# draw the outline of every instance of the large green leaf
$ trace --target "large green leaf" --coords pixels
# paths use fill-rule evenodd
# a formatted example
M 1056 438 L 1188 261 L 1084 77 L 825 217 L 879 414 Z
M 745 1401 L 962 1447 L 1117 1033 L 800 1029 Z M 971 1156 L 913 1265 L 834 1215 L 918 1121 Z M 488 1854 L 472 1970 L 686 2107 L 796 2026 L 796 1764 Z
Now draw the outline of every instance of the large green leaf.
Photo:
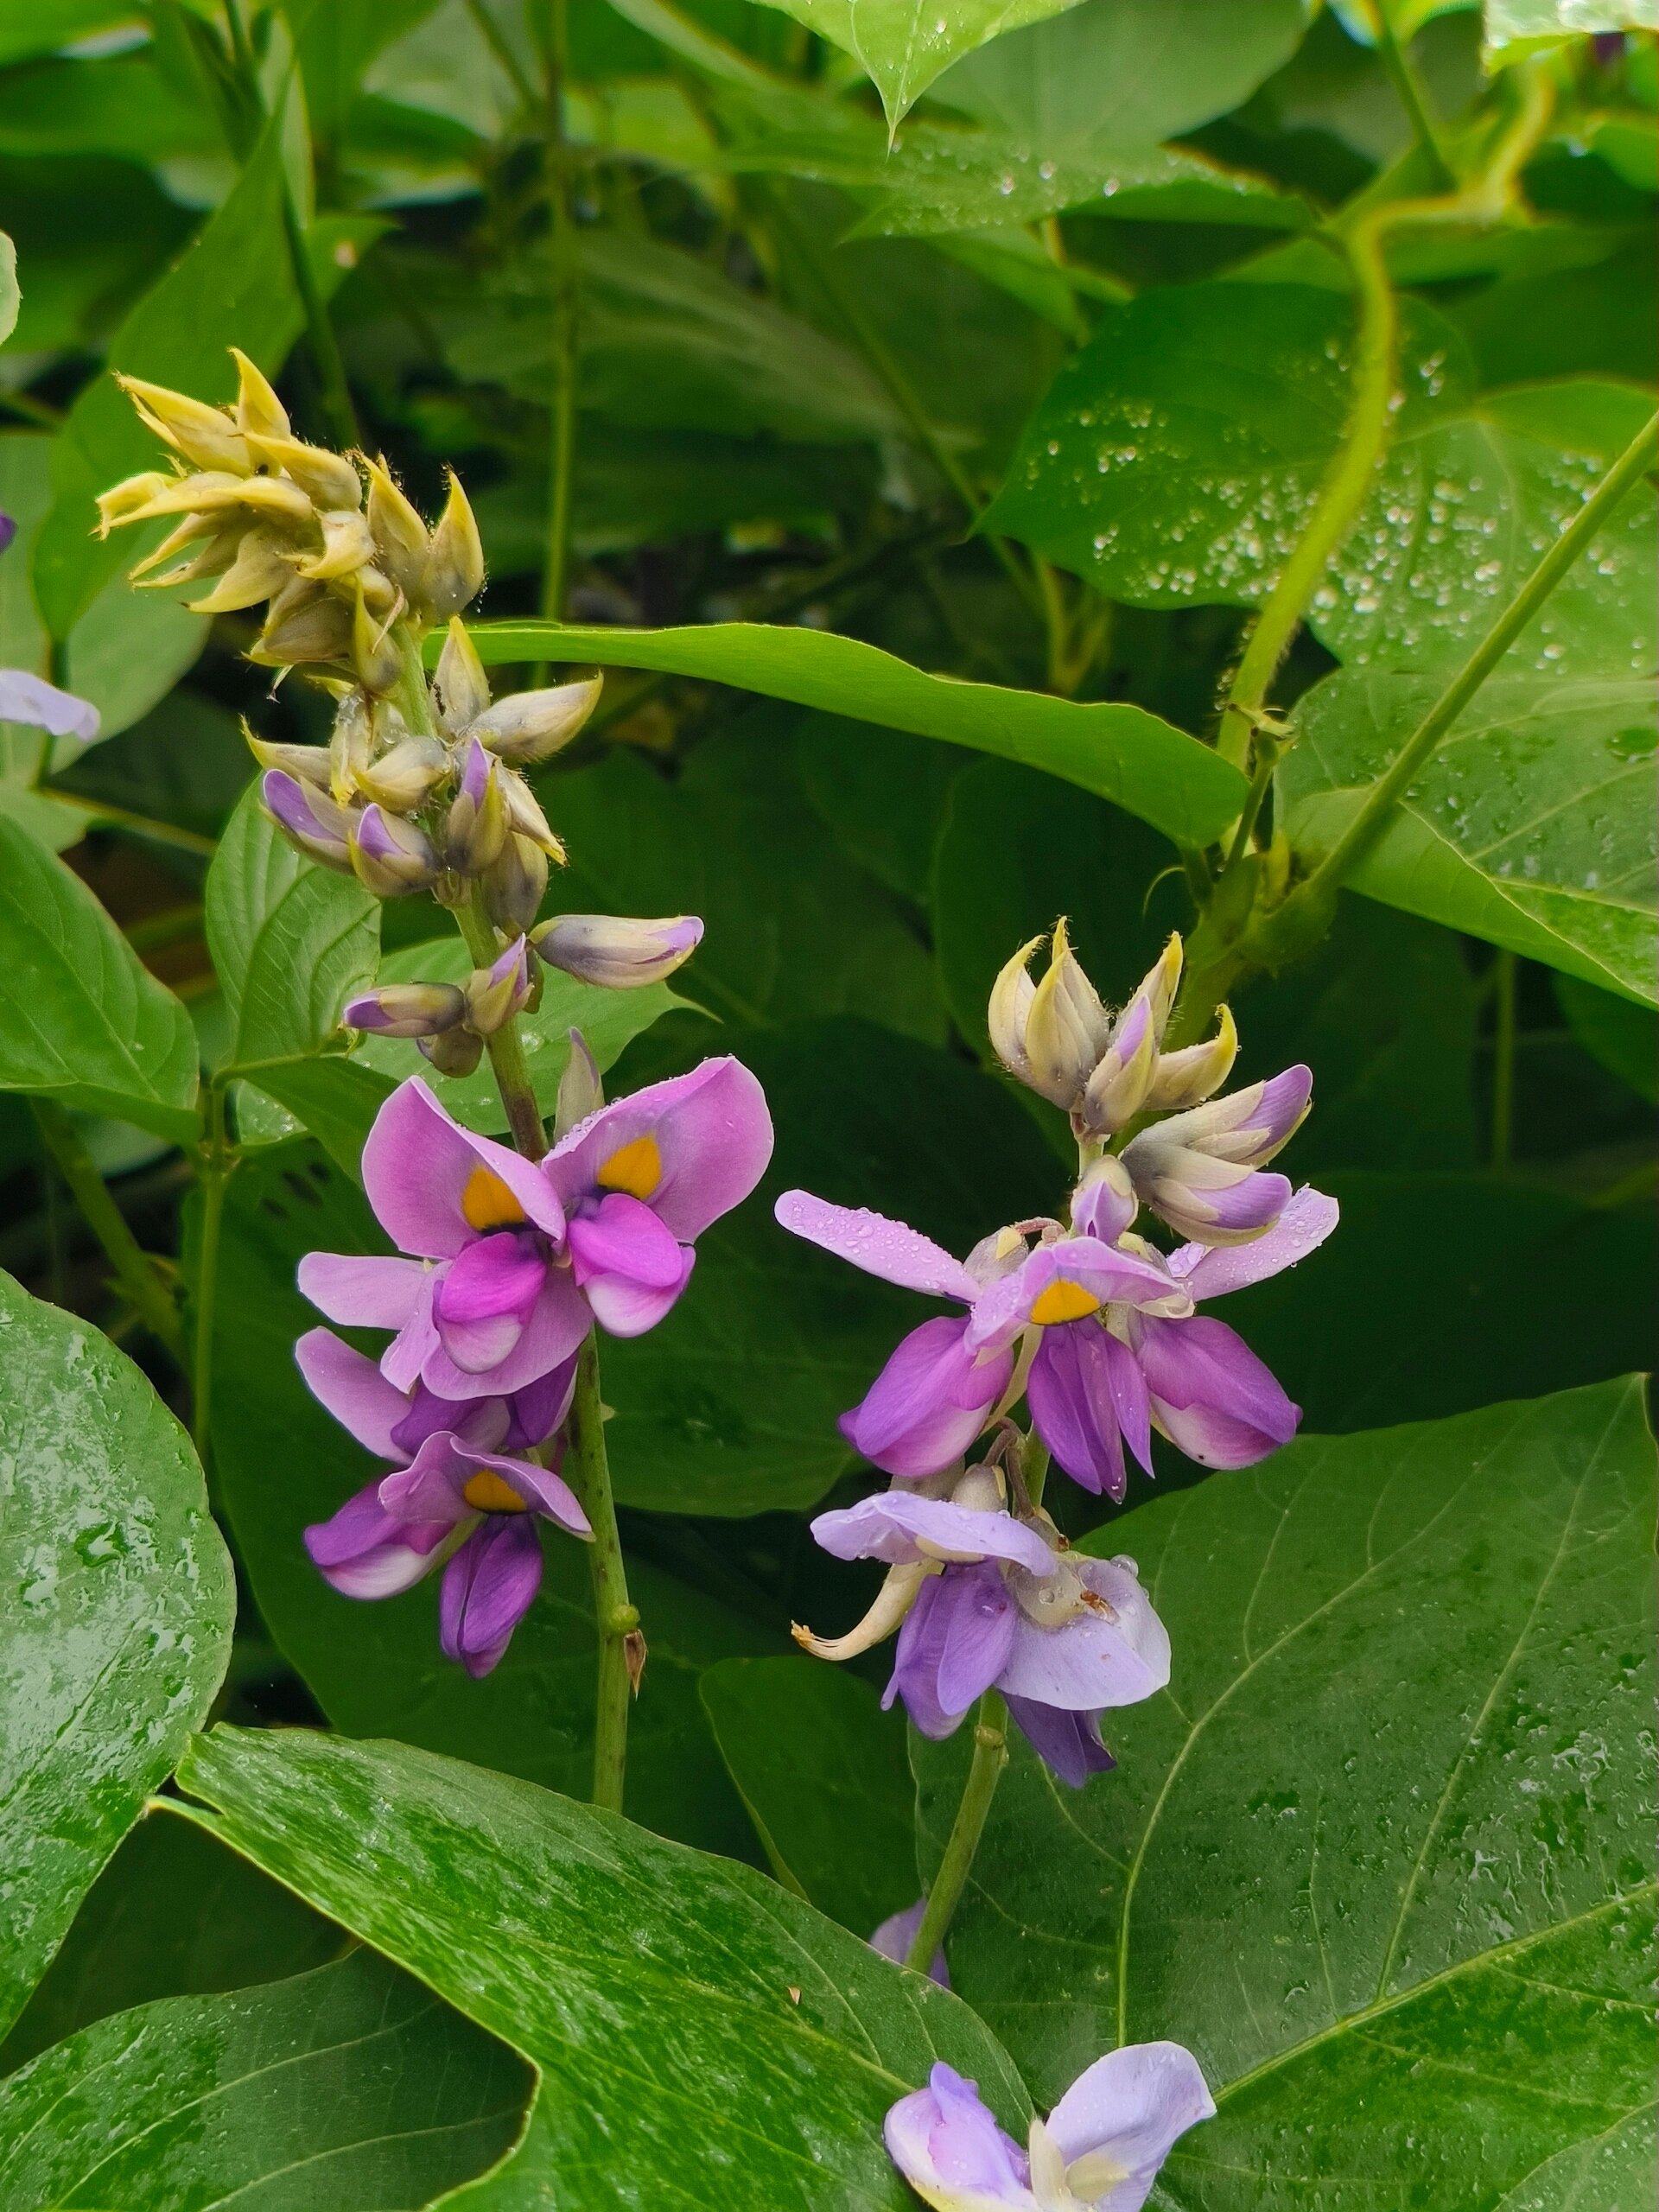
M 249 785 L 226 827 L 208 873 L 205 904 L 207 942 L 231 1021 L 226 1065 L 245 1071 L 315 1056 L 336 1030 L 346 1000 L 373 980 L 378 949 L 380 904 L 351 876 L 328 870 L 298 853 L 263 810 L 257 783 Z
M 183 1777 L 220 1834 L 531 2058 L 542 2073 L 536 2127 L 498 2185 L 484 2184 L 474 2203 L 556 2202 L 563 2212 L 615 2205 L 625 2191 L 653 2206 L 721 2207 L 723 2212 L 900 2211 L 907 2197 L 880 2141 L 883 2113 L 942 2056 L 975 2078 L 1007 2122 L 1023 2119 L 1023 2089 L 996 2043 L 967 2008 L 921 1978 L 902 1976 L 851 1936 L 756 1872 L 670 1845 L 618 1819 L 499 1775 L 392 1745 L 358 1745 L 300 1731 L 264 1735 L 220 1729 L 196 1743 Z
M 1659 1033 L 1652 1010 L 1634 1006 L 1630 1001 L 1588 986 L 1575 978 L 1557 973 L 1555 996 L 1574 1038 L 1593 1058 L 1630 1086 L 1651 1104 L 1659 1103 Z
M 1198 2212 L 1304 2205 L 1458 2212 L 1578 2202 L 1626 2211 L 1649 2196 L 1653 2045 L 1647 1980 L 1652 1888 L 1648 1757 L 1653 1455 L 1635 1382 L 1342 1440 L 1302 1439 L 1265 1464 L 1140 1509 L 1090 1540 L 1090 1548 L 1133 1553 L 1173 1638 L 1170 1690 L 1110 1719 L 1119 1770 L 1074 1796 L 1020 1752 L 1001 1786 L 950 1948 L 954 1981 L 1006 2037 L 1043 2102 L 1113 2044 L 1169 2036 L 1195 2050 L 1218 2101 L 1219 2118 L 1179 2145 L 1161 2177 L 1162 2202 Z M 917 1745 L 929 1850 L 936 1853 L 953 1805 L 959 1751 Z
M 798 1654 L 785 1658 L 726 1661 L 705 1672 L 700 1690 L 721 1751 L 779 1881 L 854 1933 L 868 1936 L 884 1919 L 913 1904 L 917 1892 L 913 1840 L 913 1790 L 906 1759 L 902 1713 L 881 1713 L 875 1690 L 855 1676 Z
M 182 1004 L 146 972 L 96 897 L 23 828 L 0 814 L 0 1088 L 56 1097 L 67 1105 L 130 1121 L 175 1142 L 188 1142 L 196 1128 L 197 1048 L 194 1029 Z
M 1116 600 L 1153 607 L 1193 601 L 1254 605 L 1266 596 L 1306 520 L 1346 421 L 1352 308 L 1345 294 L 1298 284 L 1218 283 L 1160 289 L 1103 314 L 1088 346 L 1063 369 L 1031 423 L 987 524 L 1084 575 Z M 1638 393 L 1593 383 L 1558 386 L 1543 404 L 1537 394 L 1474 396 L 1460 340 L 1440 318 L 1415 305 L 1407 311 L 1402 376 L 1406 401 L 1376 487 L 1308 612 L 1312 630 L 1343 661 L 1416 670 L 1461 660 L 1604 472 L 1610 414 L 1622 417 L 1628 439 L 1650 410 Z M 1648 671 L 1656 653 L 1654 504 L 1644 486 L 1633 492 L 1510 652 L 1511 668 L 1602 677 Z
M 1238 810 L 1243 779 L 1209 748 L 1142 709 L 1118 702 L 1086 703 L 931 675 L 859 640 L 809 628 L 727 623 L 654 631 L 503 622 L 476 626 L 471 634 L 485 662 L 551 660 L 661 671 L 759 692 L 861 721 L 914 733 L 1033 766 L 1112 800 L 1177 838 L 1202 842 L 1219 834 Z
M 208 1511 L 200 1470 L 183 1433 L 137 1370 L 88 1324 L 34 1299 L 0 1274 L 0 1570 L 9 1598 L 0 1637 L 0 1689 L 7 1719 L 0 1738 L 0 1866 L 4 1866 L 4 1941 L 0 1945 L 0 2030 L 10 2024 L 66 1933 L 85 1893 L 207 1709 L 226 1665 L 234 1603 L 230 1561 Z
M 205 2212 L 251 2202 L 272 2212 L 415 2212 L 439 2191 L 472 2179 L 509 2151 L 521 2127 L 531 2084 L 522 2060 L 372 1951 L 360 1948 L 349 1957 L 276 1985 L 232 1994 L 168 1999 L 101 2021 L 45 2054 L 0 2088 L 0 2198 L 11 2212 L 57 2212 L 61 2206 L 118 2206 L 121 2212 Z
M 767 0 L 854 56 L 879 89 L 890 124 L 893 125 L 944 70 L 961 56 L 1001 34 L 1059 12 L 1077 0 Z
M 0 2050 L 0 2075 L 11 2072 L 41 2051 L 108 2015 L 168 1997 L 207 1994 L 282 1979 L 339 1956 L 347 1940 L 340 1931 L 238 1857 L 185 1822 L 150 1815 L 127 1835 L 86 1895 L 68 1933 Z
M 542 995 L 536 1010 L 520 1017 L 519 1028 L 536 1096 L 543 1115 L 551 1115 L 569 1054 L 569 1031 L 579 1027 L 601 1071 L 607 1071 L 627 1044 L 682 1001 L 664 983 L 632 990 L 614 990 L 578 982 L 555 969 L 541 970 Z M 506 1128 L 505 1116 L 487 1059 L 468 1077 L 437 1076 L 413 1042 L 365 1035 L 357 1046 L 353 1060 L 392 1084 L 419 1074 L 432 1086 L 448 1111 L 466 1126 L 484 1134 L 499 1134 Z M 447 937 L 403 949 L 385 958 L 378 979 L 386 984 L 418 981 L 462 984 L 472 972 L 472 958 L 459 937 Z
M 1521 677 L 1491 680 L 1459 718 L 1350 876 L 1354 888 L 1649 1004 L 1655 999 L 1655 733 L 1651 684 L 1631 680 L 1539 683 Z M 1296 715 L 1297 744 L 1281 771 L 1290 838 L 1309 857 L 1331 848 L 1441 689 L 1436 679 L 1347 670 L 1327 678 L 1303 700 Z

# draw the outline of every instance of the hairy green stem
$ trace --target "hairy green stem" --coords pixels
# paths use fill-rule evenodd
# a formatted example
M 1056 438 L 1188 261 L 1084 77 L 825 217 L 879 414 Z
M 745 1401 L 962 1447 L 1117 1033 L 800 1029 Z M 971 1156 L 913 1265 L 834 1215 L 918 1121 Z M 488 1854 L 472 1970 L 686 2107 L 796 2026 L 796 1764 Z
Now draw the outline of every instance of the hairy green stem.
M 593 1802 L 620 1813 L 623 1807 L 629 1704 L 645 1658 L 639 1614 L 630 1600 L 611 1484 L 604 1433 L 596 1337 L 590 1333 L 580 1354 L 575 1394 L 566 1426 L 567 1445 L 561 1471 L 586 1510 L 594 1533 L 588 1548 L 598 1645 Z
M 209 1081 L 205 1094 L 206 1131 L 199 1175 L 202 1202 L 193 1304 L 192 1408 L 191 1434 L 199 1457 L 206 1463 L 209 1446 L 213 1374 L 213 1328 L 225 1192 L 236 1158 L 227 1138 L 225 1087 L 218 1081 Z
M 993 1688 L 982 1696 L 976 1719 L 972 1759 L 957 1812 L 919 1924 L 904 1962 L 911 1968 L 926 1974 L 954 1917 L 969 1874 L 1001 1774 L 1007 1763 L 1007 1709 L 1001 1695 Z
M 137 1242 L 66 1110 L 54 1101 L 39 1097 L 29 1102 L 40 1135 L 86 1222 L 111 1263 L 116 1286 L 153 1336 L 182 1364 L 183 1336 L 175 1298 Z

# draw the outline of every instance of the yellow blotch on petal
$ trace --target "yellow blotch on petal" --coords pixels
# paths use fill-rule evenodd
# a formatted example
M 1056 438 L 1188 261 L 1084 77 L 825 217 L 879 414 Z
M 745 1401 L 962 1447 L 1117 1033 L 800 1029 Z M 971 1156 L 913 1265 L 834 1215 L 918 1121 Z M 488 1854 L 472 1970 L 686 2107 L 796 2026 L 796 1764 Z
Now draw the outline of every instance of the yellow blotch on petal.
M 496 1471 L 480 1468 L 468 1478 L 463 1488 L 463 1497 L 469 1506 L 480 1512 L 518 1513 L 528 1510 L 525 1499 Z
M 628 1142 L 610 1156 L 600 1167 L 596 1179 L 601 1189 L 629 1194 L 643 1201 L 651 1197 L 661 1181 L 663 1171 L 660 1153 L 655 1136 L 648 1133 Z
M 1082 1319 L 1098 1312 L 1103 1301 L 1094 1294 L 1079 1284 L 1061 1278 L 1048 1285 L 1035 1300 L 1031 1310 L 1031 1320 L 1041 1325 L 1053 1325 Z
M 461 1205 L 464 1218 L 472 1228 L 481 1232 L 502 1228 L 524 1226 L 526 1218 L 517 1198 L 501 1178 L 481 1163 L 471 1171 L 461 1192 Z

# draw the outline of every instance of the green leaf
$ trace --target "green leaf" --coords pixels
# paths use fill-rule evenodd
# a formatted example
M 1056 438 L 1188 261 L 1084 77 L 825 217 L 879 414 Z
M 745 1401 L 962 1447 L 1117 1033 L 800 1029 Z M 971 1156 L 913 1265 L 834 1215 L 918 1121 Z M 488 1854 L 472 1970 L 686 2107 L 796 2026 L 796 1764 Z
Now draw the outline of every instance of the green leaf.
M 120 2206 L 122 2212 L 175 2212 L 253 2202 L 272 2212 L 362 2212 L 365 2207 L 417 2209 L 441 2190 L 469 2181 L 510 2150 L 522 2125 L 531 2084 L 523 2061 L 372 1951 L 362 1950 L 276 1986 L 229 1994 L 174 1998 L 115 2016 L 77 2034 L 0 2087 L 0 2195 L 11 2212 L 49 2212 L 64 2204 Z
M 95 896 L 20 825 L 0 816 L 0 972 L 5 976 L 5 1014 L 0 1024 L 0 1089 L 54 1096 L 68 1106 L 131 1122 L 175 1142 L 190 1142 L 196 1130 L 197 1050 L 194 1028 L 181 1003 L 146 972 Z
M 876 1692 L 860 1678 L 798 1654 L 785 1658 L 725 1661 L 704 1673 L 700 1691 L 721 1751 L 780 1883 L 853 1932 L 867 1938 L 883 1920 L 914 1904 L 918 1891 L 913 1850 L 913 1799 L 902 1714 L 881 1713 Z
M 928 1042 L 943 1042 L 946 1030 L 931 963 L 909 918 L 830 843 L 801 789 L 792 716 L 764 708 L 736 718 L 690 755 L 672 783 L 620 747 L 593 768 L 548 779 L 543 795 L 574 857 L 560 888 L 561 904 L 595 911 L 639 914 L 693 912 L 706 922 L 705 939 L 676 981 L 683 993 L 721 1018 L 748 1023 L 798 1020 L 854 1010 Z
M 208 1511 L 200 1470 L 182 1431 L 137 1369 L 88 1324 L 33 1299 L 0 1274 L 0 1559 L 10 1598 L 0 1641 L 9 1721 L 0 1747 L 0 1864 L 6 1867 L 7 1936 L 0 1961 L 0 2031 L 10 2026 L 67 1930 L 80 1900 L 207 1709 L 226 1667 L 234 1605 L 231 1564 Z
M 1502 676 L 1488 682 L 1459 718 L 1348 878 L 1353 888 L 1650 1005 L 1655 998 L 1654 728 L 1650 685 L 1636 680 L 1553 682 Z M 1325 679 L 1301 701 L 1295 716 L 1297 742 L 1279 773 L 1288 833 L 1294 850 L 1309 858 L 1331 848 L 1442 688 L 1438 678 L 1347 670 Z
M 1594 1207 L 1541 1185 L 1491 1173 L 1401 1173 L 1319 1168 L 1314 1178 L 1342 1206 L 1340 1228 L 1315 1260 L 1228 1299 L 1212 1311 L 1236 1330 L 1279 1377 L 1313 1432 L 1344 1431 L 1459 1413 L 1512 1396 L 1567 1389 L 1650 1363 L 1657 1323 L 1649 1225 L 1635 1212 Z M 1541 1287 L 1559 1281 L 1596 1285 L 1591 1298 L 1548 1296 Z M 1300 1179 L 1304 1136 L 1284 1155 L 1287 1171 Z
M 365 1453 L 307 1392 L 292 1360 L 294 1339 L 320 1319 L 295 1288 L 295 1267 L 307 1249 L 385 1249 L 359 1192 L 306 1145 L 287 1142 L 244 1161 L 227 1192 L 218 1307 L 215 1461 L 232 1525 L 264 1619 L 334 1724 L 356 1735 L 391 1734 L 585 1796 L 591 1779 L 594 1644 L 587 1549 L 550 1535 L 542 1593 L 497 1670 L 478 1683 L 439 1653 L 435 1586 L 374 1604 L 342 1599 L 321 1580 L 302 1548 L 304 1526 L 324 1519 L 385 1466 Z M 696 1695 L 700 1670 L 715 1659 L 779 1650 L 784 1626 L 744 1618 L 645 1560 L 630 1560 L 631 1592 L 642 1613 L 651 1657 L 630 1730 L 629 1810 L 653 1827 L 723 1852 L 745 1853 L 748 1827 L 720 1764 Z M 607 1372 L 607 1396 L 629 1407 L 632 1390 Z M 692 1508 L 701 1502 L 693 1490 L 670 1502 Z
M 112 2013 L 168 1997 L 207 1994 L 277 1980 L 339 1956 L 346 1941 L 340 1930 L 243 1860 L 185 1821 L 146 1816 L 127 1836 L 88 1892 L 67 1936 L 0 2050 L 0 2076 L 10 2073 L 53 2044 Z
M 551 1115 L 569 1054 L 569 1032 L 579 1027 L 601 1071 L 608 1070 L 628 1043 L 683 1001 L 664 983 L 625 991 L 583 984 L 554 969 L 542 969 L 543 995 L 536 1010 L 519 1016 L 519 1028 L 537 1101 L 544 1116 Z M 447 1110 L 465 1126 L 483 1134 L 500 1134 L 507 1124 L 488 1058 L 468 1077 L 438 1076 L 413 1042 L 365 1034 L 355 1047 L 353 1062 L 391 1084 L 418 1074 L 432 1087 Z M 463 985 L 473 972 L 472 958 L 460 937 L 450 936 L 404 948 L 385 959 L 378 980 L 387 984 L 422 981 Z
M 259 1071 L 258 1087 L 238 1086 L 238 1134 L 240 1140 L 270 1141 L 294 1134 L 295 1123 L 318 1138 L 334 1161 L 356 1180 L 361 1180 L 361 1154 L 375 1118 L 395 1086 L 391 1079 L 354 1060 L 327 1054 L 264 1066 Z M 263 1096 L 275 1102 L 281 1113 L 265 1116 L 273 1124 L 269 1134 L 255 1140 L 252 1128 L 261 1112 L 257 1102 Z
M 119 0 L 41 0 L 43 3 L 6 21 L 0 28 L 0 65 L 7 65 L 57 51 L 64 46 L 125 22 L 127 11 Z
M 308 120 L 316 137 L 326 143 L 336 139 L 359 92 L 364 74 L 378 53 L 432 14 L 437 0 L 284 0 L 284 8 L 292 30 L 303 85 Z
M 901 2212 L 907 2196 L 880 2140 L 883 2113 L 942 2056 L 976 2079 L 1006 2122 L 1023 2126 L 1024 2092 L 996 2044 L 967 2008 L 921 1977 L 906 1977 L 760 1874 L 663 1842 L 624 1821 L 501 1776 L 394 1745 L 358 1745 L 297 1730 L 261 1734 L 221 1729 L 197 1741 L 186 1770 L 188 1789 L 216 1808 L 218 1832 L 531 2058 L 542 2074 L 536 2126 L 499 2185 L 477 2191 L 474 2202 L 553 2202 L 572 2212 L 614 2204 L 621 2188 L 652 2203 L 719 2204 L 724 2212 Z
M 890 125 L 894 126 L 915 101 L 952 62 L 1002 33 L 1037 22 L 1076 3 L 1076 0 L 764 0 L 764 3 L 779 8 L 850 54 L 877 85 Z
M 226 1066 L 245 1071 L 315 1056 L 334 1033 L 346 1001 L 373 980 L 378 949 L 380 905 L 355 879 L 325 868 L 302 855 L 278 832 L 263 809 L 257 781 L 249 785 L 228 823 L 208 872 L 205 901 L 205 933 L 231 1020 Z
M 956 751 L 891 730 L 879 748 L 872 746 L 862 725 L 827 715 L 811 714 L 798 725 L 795 741 L 797 767 L 806 797 L 851 859 L 896 893 L 920 906 L 927 901 L 937 843 L 953 785 L 967 765 Z M 1061 804 L 1076 804 L 1062 793 Z
M 1637 1383 L 1630 1381 L 1421 1427 L 1295 1442 L 1269 1461 L 1141 1509 L 1089 1540 L 1090 1549 L 1132 1552 L 1169 1628 L 1176 1659 L 1169 1691 L 1109 1718 L 1118 1772 L 1064 1794 L 1022 1751 L 1002 1783 L 950 1948 L 955 1984 L 1004 2034 L 1044 2104 L 1096 2054 L 1121 2042 L 1172 2037 L 1196 2052 L 1220 2114 L 1176 2147 L 1160 2184 L 1168 2202 L 1211 2211 L 1293 2203 L 1460 2212 L 1571 2201 L 1633 2206 L 1652 2128 L 1630 2125 L 1652 2102 L 1653 2035 L 1646 1983 L 1653 1893 L 1648 1774 L 1653 1456 Z M 937 1858 L 962 1752 L 916 1742 L 929 1853 Z M 1611 2190 L 1590 2178 L 1621 2130 Z
M 1164 288 L 1103 312 L 1088 346 L 1063 369 L 1032 421 L 984 526 L 1019 539 L 1128 604 L 1158 607 L 1192 601 L 1253 606 L 1266 597 L 1309 515 L 1348 416 L 1352 307 L 1345 294 L 1295 284 L 1218 283 Z M 1561 386 L 1546 405 L 1536 395 L 1473 397 L 1464 349 L 1447 324 L 1414 303 L 1407 309 L 1401 374 L 1407 400 L 1376 486 L 1308 612 L 1309 627 L 1342 661 L 1415 670 L 1457 664 L 1477 642 L 1604 472 L 1608 410 L 1639 404 L 1599 384 Z M 1510 652 L 1505 665 L 1555 676 L 1645 673 L 1656 658 L 1654 500 L 1645 486 L 1633 493 Z
M 1659 1103 L 1659 1036 L 1652 1011 L 1636 1007 L 1630 1001 L 1586 985 L 1574 977 L 1558 973 L 1554 980 L 1555 995 L 1575 1039 L 1592 1058 L 1629 1085 L 1650 1103 Z
M 1115 802 L 1179 839 L 1202 843 L 1216 836 L 1236 814 L 1243 794 L 1243 779 L 1208 747 L 1140 709 L 1120 702 L 1086 703 L 931 675 L 857 639 L 810 629 L 731 622 L 655 631 L 522 623 L 476 626 L 470 633 L 485 662 L 552 660 L 658 671 L 734 686 L 866 722 L 926 736 L 1034 766 Z

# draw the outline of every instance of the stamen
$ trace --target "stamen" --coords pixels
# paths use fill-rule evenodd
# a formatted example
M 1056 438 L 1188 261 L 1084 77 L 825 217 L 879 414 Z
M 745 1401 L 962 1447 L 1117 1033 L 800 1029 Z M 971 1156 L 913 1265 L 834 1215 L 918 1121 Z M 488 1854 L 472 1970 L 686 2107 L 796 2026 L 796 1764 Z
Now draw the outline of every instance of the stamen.
M 866 1617 L 840 1638 L 821 1639 L 802 1624 L 791 1624 L 791 1637 L 802 1648 L 818 1657 L 834 1661 L 845 1660 L 870 1649 L 896 1630 L 906 1616 L 926 1575 L 942 1571 L 937 1565 L 893 1566 Z
M 481 1232 L 497 1229 L 526 1226 L 526 1218 L 516 1198 L 501 1178 L 481 1163 L 471 1171 L 461 1192 L 461 1207 L 464 1218 L 471 1227 Z
M 662 1179 L 663 1168 L 659 1149 L 654 1135 L 648 1133 L 621 1147 L 601 1165 L 595 1179 L 601 1189 L 625 1193 L 644 1201 L 649 1199 Z

